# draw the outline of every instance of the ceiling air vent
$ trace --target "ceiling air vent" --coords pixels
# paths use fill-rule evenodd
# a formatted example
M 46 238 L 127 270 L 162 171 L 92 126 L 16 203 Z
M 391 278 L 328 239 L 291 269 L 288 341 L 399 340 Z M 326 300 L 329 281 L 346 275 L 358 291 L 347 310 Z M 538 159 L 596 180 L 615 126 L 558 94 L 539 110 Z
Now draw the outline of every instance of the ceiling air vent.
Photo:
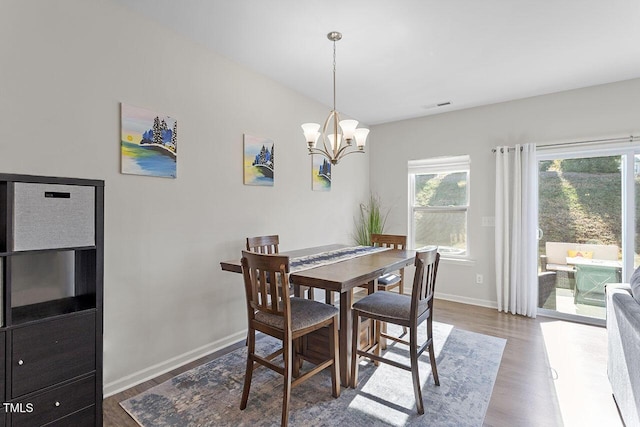
M 437 103 L 434 104 L 424 105 L 421 107 L 426 110 L 428 110 L 437 108 L 444 107 L 451 105 L 451 102 L 449 101 L 445 102 Z

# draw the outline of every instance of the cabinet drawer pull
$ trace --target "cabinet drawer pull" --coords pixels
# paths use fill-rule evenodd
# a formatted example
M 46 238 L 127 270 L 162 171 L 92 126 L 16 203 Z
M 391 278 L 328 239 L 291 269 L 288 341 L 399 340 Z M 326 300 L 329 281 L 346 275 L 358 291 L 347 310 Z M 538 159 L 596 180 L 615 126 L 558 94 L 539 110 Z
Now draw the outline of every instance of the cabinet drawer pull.
M 56 401 L 55 404 L 56 407 L 59 407 L 61 405 L 59 401 Z
M 18 362 L 18 365 L 22 366 L 24 363 L 24 362 L 21 358 Z

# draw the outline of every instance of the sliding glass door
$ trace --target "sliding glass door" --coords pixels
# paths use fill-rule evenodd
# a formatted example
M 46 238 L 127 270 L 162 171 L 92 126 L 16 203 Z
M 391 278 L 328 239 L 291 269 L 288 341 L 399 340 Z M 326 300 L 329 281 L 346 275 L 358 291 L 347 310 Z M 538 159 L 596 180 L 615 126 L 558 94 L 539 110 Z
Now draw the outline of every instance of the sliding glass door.
M 633 148 L 611 148 L 591 147 L 578 150 L 570 147 L 563 149 L 538 150 L 539 222 L 539 313 L 602 324 L 605 318 L 604 284 L 608 283 L 626 281 L 638 263 L 636 259 L 640 248 L 636 224 L 636 194 L 640 189 L 638 182 L 640 175 L 640 157 Z

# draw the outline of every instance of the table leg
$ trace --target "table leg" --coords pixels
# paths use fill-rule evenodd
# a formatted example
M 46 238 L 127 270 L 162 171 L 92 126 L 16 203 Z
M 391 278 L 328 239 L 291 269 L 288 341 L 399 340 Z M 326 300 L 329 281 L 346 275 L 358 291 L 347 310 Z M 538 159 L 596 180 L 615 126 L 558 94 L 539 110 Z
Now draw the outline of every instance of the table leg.
M 349 387 L 350 381 L 351 364 L 352 322 L 352 312 L 351 308 L 352 304 L 352 294 L 351 290 L 340 292 L 340 329 L 339 338 L 340 376 L 342 387 Z

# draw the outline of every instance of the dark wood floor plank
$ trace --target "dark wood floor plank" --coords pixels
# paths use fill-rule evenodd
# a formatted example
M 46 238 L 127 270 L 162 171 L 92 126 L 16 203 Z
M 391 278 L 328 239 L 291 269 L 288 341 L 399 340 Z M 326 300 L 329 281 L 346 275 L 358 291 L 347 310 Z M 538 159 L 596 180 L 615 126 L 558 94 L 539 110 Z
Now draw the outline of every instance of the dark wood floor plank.
M 469 331 L 505 338 L 507 342 L 484 424 L 488 427 L 519 426 L 602 426 L 617 427 L 622 425 L 617 413 L 606 374 L 606 330 L 600 327 L 583 325 L 540 317 L 533 319 L 501 313 L 492 309 L 445 301 L 437 300 L 435 304 L 434 320 Z M 213 360 L 227 351 L 221 351 L 203 358 L 105 399 L 103 420 L 106 427 L 137 427 L 137 423 L 120 407 L 118 403 L 195 366 Z

